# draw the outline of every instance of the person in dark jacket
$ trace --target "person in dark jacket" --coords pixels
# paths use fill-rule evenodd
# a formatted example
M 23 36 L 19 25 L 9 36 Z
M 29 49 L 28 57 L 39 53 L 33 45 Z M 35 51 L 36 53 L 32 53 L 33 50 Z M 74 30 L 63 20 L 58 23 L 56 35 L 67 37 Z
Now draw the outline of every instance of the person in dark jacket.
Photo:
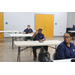
M 23 34 L 33 34 L 33 30 L 29 27 L 31 26 L 29 24 L 27 27 L 23 32 Z M 24 37 L 24 40 L 27 41 L 28 39 L 31 40 L 31 37 Z
M 72 31 L 74 30 L 75 32 L 75 26 L 74 24 L 72 28 L 69 29 Z
M 44 33 L 43 35 L 42 33 L 42 29 L 40 27 L 34 34 L 32 37 L 33 40 L 36 41 L 40 41 L 38 42 L 45 41 Z M 41 48 L 42 46 L 33 46 L 33 53 L 34 57 L 33 60 L 36 60 L 37 56 L 36 50 L 37 48 Z M 47 52 L 48 50 L 48 46 L 44 46 L 43 47 Z
M 64 41 L 58 45 L 57 49 L 56 50 L 56 59 L 64 59 L 75 58 L 75 48 L 74 44 L 70 42 L 72 38 L 70 33 L 65 33 L 64 36 Z
M 72 28 L 70 28 L 70 31 L 75 31 L 75 26 L 74 24 Z M 75 32 L 71 32 L 71 35 L 74 36 L 75 36 Z

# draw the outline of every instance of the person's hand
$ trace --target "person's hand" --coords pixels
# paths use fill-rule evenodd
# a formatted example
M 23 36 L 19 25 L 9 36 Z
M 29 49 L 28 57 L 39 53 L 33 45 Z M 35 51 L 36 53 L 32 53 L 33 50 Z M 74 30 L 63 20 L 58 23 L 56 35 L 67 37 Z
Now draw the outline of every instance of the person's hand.
M 40 42 L 43 40 L 38 40 Z
M 37 34 L 38 34 L 38 30 L 34 33 Z
M 23 32 L 23 34 L 26 34 L 26 32 Z
M 33 33 L 29 33 L 27 34 L 31 34 Z

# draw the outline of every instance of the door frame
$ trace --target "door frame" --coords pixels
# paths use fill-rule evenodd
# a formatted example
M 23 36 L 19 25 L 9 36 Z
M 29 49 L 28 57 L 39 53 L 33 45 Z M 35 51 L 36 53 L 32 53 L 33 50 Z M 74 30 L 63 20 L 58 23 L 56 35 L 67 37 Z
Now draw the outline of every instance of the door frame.
M 4 14 L 5 13 L 1 12 L 0 13 L 3 13 L 3 32 L 4 30 Z M 4 37 L 4 32 L 3 34 L 3 39 Z
M 35 29 L 35 16 L 36 14 L 41 15 L 53 15 L 54 16 L 54 14 L 46 14 L 38 13 L 34 13 L 34 31 Z M 53 18 L 53 38 L 54 36 L 54 17 Z
M 3 32 L 4 30 L 4 12 L 2 12 L 3 14 Z M 3 39 L 4 37 L 4 32 L 3 34 Z

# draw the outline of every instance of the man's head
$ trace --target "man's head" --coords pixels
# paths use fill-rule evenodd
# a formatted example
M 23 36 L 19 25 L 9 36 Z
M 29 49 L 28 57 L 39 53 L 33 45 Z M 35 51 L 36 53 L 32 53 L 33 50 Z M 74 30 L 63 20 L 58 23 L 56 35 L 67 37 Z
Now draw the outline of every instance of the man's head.
M 28 30 L 30 29 L 30 25 L 27 26 Z
M 72 38 L 70 33 L 65 33 L 64 36 L 64 40 L 66 43 L 66 44 L 70 43 L 70 41 Z
M 39 34 L 42 33 L 42 28 L 39 28 L 38 31 Z
M 75 28 L 75 25 L 73 25 L 73 28 Z
M 75 24 L 74 27 L 75 29 Z

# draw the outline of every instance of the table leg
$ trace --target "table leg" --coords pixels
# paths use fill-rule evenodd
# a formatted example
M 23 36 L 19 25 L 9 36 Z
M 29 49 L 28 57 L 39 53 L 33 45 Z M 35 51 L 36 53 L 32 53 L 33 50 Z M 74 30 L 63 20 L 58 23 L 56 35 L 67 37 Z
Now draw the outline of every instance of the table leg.
M 17 39 L 15 36 L 15 41 Z M 17 34 L 17 32 L 14 33 Z
M 12 49 L 14 49 L 14 37 L 12 37 Z
M 17 61 L 21 62 L 20 61 L 20 47 L 18 47 L 18 54 Z
M 55 52 L 57 48 L 57 45 L 55 45 Z

